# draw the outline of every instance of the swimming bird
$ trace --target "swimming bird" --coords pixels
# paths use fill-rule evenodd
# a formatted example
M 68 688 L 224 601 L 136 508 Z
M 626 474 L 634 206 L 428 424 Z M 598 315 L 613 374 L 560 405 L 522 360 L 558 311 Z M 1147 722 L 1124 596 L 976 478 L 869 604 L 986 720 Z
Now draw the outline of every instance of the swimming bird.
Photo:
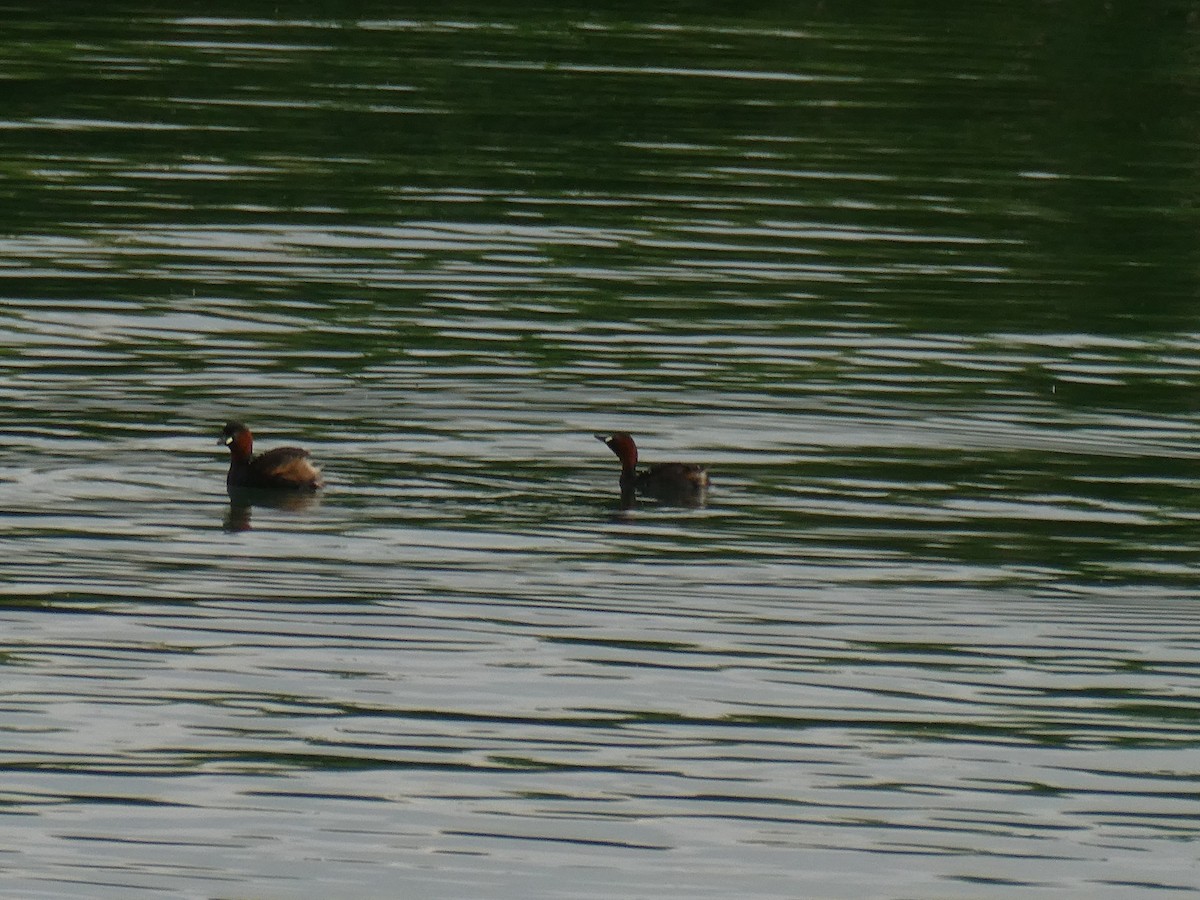
M 618 457 L 622 466 L 619 483 L 624 501 L 632 500 L 635 494 L 641 494 L 668 504 L 698 506 L 703 504 L 710 482 L 710 478 L 706 467 L 698 464 L 673 462 L 655 464 L 641 470 L 637 469 L 638 451 L 632 436 L 627 431 L 610 434 L 595 434 L 595 438 L 605 443 Z
M 231 454 L 227 480 L 228 490 L 316 491 L 323 486 L 320 470 L 310 460 L 310 451 L 294 447 L 282 447 L 253 456 L 253 437 L 246 425 L 238 422 L 231 422 L 224 426 L 219 442 L 229 448 Z

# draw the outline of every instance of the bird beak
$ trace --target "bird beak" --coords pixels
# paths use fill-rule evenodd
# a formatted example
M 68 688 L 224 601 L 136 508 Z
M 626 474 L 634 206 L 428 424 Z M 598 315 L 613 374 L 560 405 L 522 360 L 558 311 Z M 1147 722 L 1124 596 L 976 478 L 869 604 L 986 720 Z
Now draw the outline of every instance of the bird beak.
M 610 438 L 610 436 L 602 434 L 597 433 L 593 435 L 599 441 L 607 443 Z

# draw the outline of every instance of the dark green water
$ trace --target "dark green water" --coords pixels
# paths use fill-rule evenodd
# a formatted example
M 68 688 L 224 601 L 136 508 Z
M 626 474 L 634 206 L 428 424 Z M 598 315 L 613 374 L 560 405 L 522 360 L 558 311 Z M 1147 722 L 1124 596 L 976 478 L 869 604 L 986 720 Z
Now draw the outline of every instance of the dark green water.
M 1187 3 L 1102 10 L 1091 4 L 864 5 L 762 4 L 730 16 L 720 5 L 442 5 L 429 12 L 363 7 L 340 19 L 322 7 L 246 3 L 183 19 L 129 5 L 71 15 L 8 4 L 0 37 L 0 573 L 0 894 L 24 897 L 1171 897 L 1199 892 L 1200 607 L 1197 603 L 1198 111 L 1198 23 Z M 248 420 L 265 446 L 304 444 L 324 467 L 329 488 L 311 505 L 235 507 L 225 495 L 221 423 Z M 591 434 L 621 428 L 637 434 L 645 459 L 709 462 L 715 484 L 706 508 L 619 507 L 616 460 Z

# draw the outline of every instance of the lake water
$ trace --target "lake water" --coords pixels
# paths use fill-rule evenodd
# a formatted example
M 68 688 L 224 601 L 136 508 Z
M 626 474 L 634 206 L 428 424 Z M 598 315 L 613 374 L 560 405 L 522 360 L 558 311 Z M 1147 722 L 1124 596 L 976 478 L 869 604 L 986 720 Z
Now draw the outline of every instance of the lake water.
M 0 665 L 0 893 L 13 897 L 847 898 L 1172 897 L 1200 893 L 1200 506 L 1196 56 L 1200 27 L 1184 3 L 1126 12 L 1080 3 L 837 12 L 822 3 L 768 4 L 732 17 L 713 5 L 449 4 L 416 15 L 368 5 L 354 19 L 248 1 L 184 19 L 123 6 L 75 16 L 9 3 L 0 42 L 3 225 L 0 229 Z M 313 503 L 232 506 L 217 433 L 227 419 L 249 421 L 262 448 L 299 443 L 323 465 L 329 486 Z M 624 429 L 638 436 L 644 459 L 708 462 L 714 482 L 706 507 L 620 506 L 617 461 L 592 433 Z

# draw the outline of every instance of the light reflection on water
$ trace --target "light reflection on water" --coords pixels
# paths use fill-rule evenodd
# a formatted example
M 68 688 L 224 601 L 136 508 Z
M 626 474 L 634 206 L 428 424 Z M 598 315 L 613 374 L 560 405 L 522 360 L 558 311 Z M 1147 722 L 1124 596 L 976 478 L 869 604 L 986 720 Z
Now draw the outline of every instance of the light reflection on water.
M 213 143 L 148 159 L 139 144 L 32 154 L 55 224 L 4 234 L 0 486 L 5 691 L 0 702 L 6 888 L 22 896 L 235 895 L 437 896 L 1011 896 L 1015 890 L 1125 897 L 1135 890 L 1195 891 L 1197 643 L 1193 588 L 1195 322 L 1113 331 L 1062 316 L 1052 285 L 1087 283 L 1087 267 L 1040 252 L 1012 223 L 1011 179 L 944 175 L 957 150 L 894 167 L 866 134 L 831 148 L 755 121 L 664 123 L 653 141 L 619 115 L 606 153 L 575 159 L 551 127 L 528 147 L 507 127 L 439 163 L 369 142 L 301 155 L 276 143 L 294 132 L 262 110 L 405 113 L 394 93 L 447 117 L 480 112 L 468 91 L 454 99 L 420 73 L 336 71 L 281 85 L 263 73 L 342 46 L 329 24 L 210 20 L 149 23 L 148 57 L 219 59 L 257 86 L 172 84 L 103 115 L 31 115 L 8 124 L 49 133 L 203 131 Z M 800 78 L 793 56 L 740 69 L 724 58 L 595 63 L 581 48 L 559 74 L 608 97 L 618 76 L 673 90 L 663 101 L 703 111 L 718 91 L 817 89 L 850 108 L 882 87 L 842 66 Z M 249 420 L 262 447 L 302 443 L 323 464 L 330 488 L 312 504 L 234 507 L 225 496 L 221 422 Z M 647 459 L 708 461 L 715 483 L 705 509 L 620 508 L 616 465 L 593 431 L 630 429 Z M 492 42 L 513 31 L 469 21 L 364 23 L 363 31 L 440 43 L 475 31 L 486 46 L 456 69 L 473 84 L 543 72 L 544 30 L 519 60 Z M 756 34 L 821 43 L 813 32 L 702 27 L 735 47 Z M 681 54 L 672 31 L 629 34 L 638 53 L 648 35 Z M 356 85 L 354 102 L 330 99 L 336 84 Z M 93 50 L 65 64 L 94 67 Z

